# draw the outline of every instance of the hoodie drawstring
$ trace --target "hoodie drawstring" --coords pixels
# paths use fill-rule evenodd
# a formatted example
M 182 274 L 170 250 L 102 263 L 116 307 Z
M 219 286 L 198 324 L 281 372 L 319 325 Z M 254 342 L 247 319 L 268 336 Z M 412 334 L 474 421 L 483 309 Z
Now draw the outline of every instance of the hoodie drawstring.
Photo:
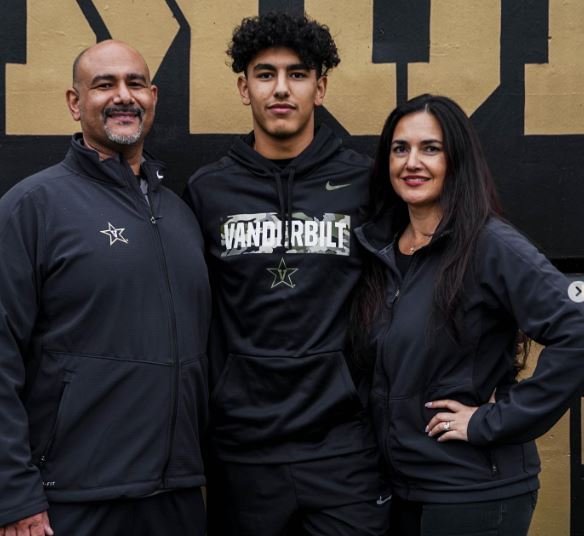
M 295 173 L 295 168 L 291 167 L 288 177 L 287 208 L 287 217 L 286 221 L 287 231 L 287 237 L 288 249 L 292 248 L 291 247 L 292 219 L 292 207 L 293 193 Z
M 287 194 L 285 199 L 283 184 L 282 183 L 282 174 L 279 170 L 274 172 L 275 179 L 279 203 L 279 213 L 278 215 L 282 224 L 282 229 L 283 237 L 282 244 L 289 250 L 291 246 L 292 218 L 292 205 L 295 171 L 295 167 L 290 167 L 289 170 L 287 180 Z
M 278 216 L 283 225 L 286 218 L 286 206 L 284 197 L 284 193 L 282 183 L 281 172 L 276 170 L 275 175 L 276 186 L 278 197 L 279 205 L 279 209 Z M 285 244 L 285 236 L 282 243 Z M 282 226 L 282 231 L 284 234 L 284 230 Z

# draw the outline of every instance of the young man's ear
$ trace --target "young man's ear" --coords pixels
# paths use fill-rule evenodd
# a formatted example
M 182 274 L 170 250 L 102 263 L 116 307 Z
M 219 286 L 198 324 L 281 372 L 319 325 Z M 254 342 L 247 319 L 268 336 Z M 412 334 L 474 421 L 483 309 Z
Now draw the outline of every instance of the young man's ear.
M 71 88 L 66 91 L 66 97 L 67 105 L 72 117 L 76 121 L 80 121 L 79 100 L 79 93 L 75 88 Z
M 326 75 L 322 75 L 317 81 L 317 89 L 314 102 L 315 106 L 322 106 L 326 92 L 327 85 L 328 79 Z
M 237 85 L 240 94 L 241 100 L 244 105 L 250 105 L 251 101 L 249 95 L 248 83 L 246 76 L 243 74 L 238 76 Z

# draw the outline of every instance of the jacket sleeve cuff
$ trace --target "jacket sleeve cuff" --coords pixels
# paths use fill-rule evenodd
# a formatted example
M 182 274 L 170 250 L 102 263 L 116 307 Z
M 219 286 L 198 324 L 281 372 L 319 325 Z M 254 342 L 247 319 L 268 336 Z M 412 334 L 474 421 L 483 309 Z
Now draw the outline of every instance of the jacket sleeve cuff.
M 48 510 L 49 506 L 47 499 L 43 498 L 35 502 L 7 510 L 0 511 L 0 527 L 16 522 L 28 517 Z
M 479 407 L 471 417 L 468 426 L 467 432 L 468 442 L 473 445 L 480 446 L 488 445 L 491 441 L 488 434 L 486 432 L 488 429 L 488 425 L 486 421 L 486 416 L 493 408 L 495 404 L 491 403 L 487 403 Z

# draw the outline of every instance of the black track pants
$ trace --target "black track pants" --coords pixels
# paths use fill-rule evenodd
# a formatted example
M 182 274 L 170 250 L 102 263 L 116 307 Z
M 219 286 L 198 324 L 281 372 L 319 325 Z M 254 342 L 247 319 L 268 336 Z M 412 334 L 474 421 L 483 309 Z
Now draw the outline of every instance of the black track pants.
M 432 504 L 404 501 L 396 497 L 392 501 L 392 515 L 391 535 L 402 536 L 527 536 L 530 523 L 537 499 L 537 491 L 522 495 L 494 501 L 468 503 L 440 504 Z
M 167 492 L 144 498 L 80 503 L 52 503 L 48 512 L 51 525 L 55 532 L 55 536 L 173 536 L 204 536 L 206 529 L 206 517 L 204 504 L 200 488 Z
M 209 474 L 208 482 L 209 536 L 386 536 L 389 525 L 390 492 L 379 471 L 377 453 L 374 451 L 318 460 L 285 464 L 243 464 L 219 462 Z

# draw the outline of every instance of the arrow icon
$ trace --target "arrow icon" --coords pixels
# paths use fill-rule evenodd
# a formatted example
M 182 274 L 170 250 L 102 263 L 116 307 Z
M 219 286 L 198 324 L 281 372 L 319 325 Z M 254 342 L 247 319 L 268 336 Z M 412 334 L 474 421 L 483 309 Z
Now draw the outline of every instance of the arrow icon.
M 568 295 L 570 299 L 574 302 L 579 303 L 584 303 L 584 281 L 574 281 L 569 285 L 568 290 Z

